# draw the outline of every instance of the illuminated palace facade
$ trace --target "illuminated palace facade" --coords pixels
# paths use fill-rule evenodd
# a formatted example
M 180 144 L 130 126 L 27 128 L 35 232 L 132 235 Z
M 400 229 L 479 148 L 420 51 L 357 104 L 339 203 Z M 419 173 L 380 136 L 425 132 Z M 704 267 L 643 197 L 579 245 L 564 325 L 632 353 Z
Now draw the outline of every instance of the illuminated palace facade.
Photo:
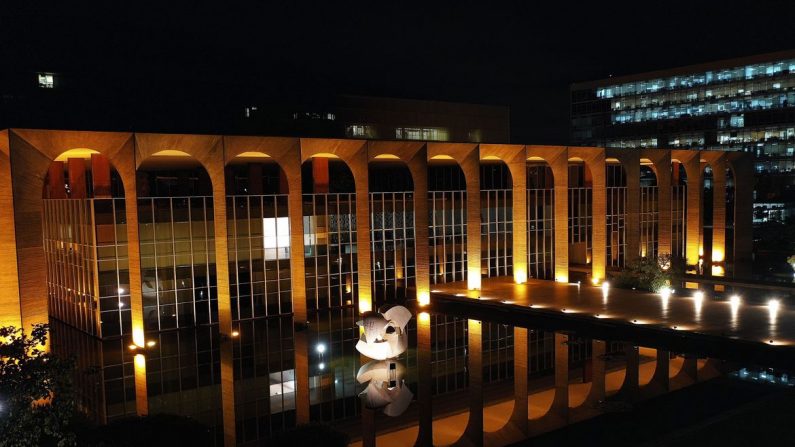
M 343 421 L 360 414 L 355 374 L 360 362 L 355 346 L 361 312 L 401 303 L 421 313 L 411 322 L 412 343 L 431 343 L 430 358 L 410 348 L 405 362 L 419 394 L 443 395 L 466 387 L 467 319 L 424 312 L 435 284 L 461 281 L 477 290 L 483 277 L 507 276 L 522 284 L 531 279 L 599 282 L 638 257 L 670 253 L 703 274 L 743 276 L 749 269 L 753 164 L 745 154 L 710 151 L 647 149 L 628 151 L 607 148 L 374 140 L 123 133 L 10 129 L 0 133 L 0 204 L 5 210 L 0 240 L 0 324 L 22 326 L 51 322 L 53 351 L 78 356 L 78 376 L 80 408 L 99 423 L 137 414 L 176 413 L 197 418 L 209 426 L 220 445 L 249 444 L 304 421 Z M 501 325 L 483 325 L 484 383 L 506 380 L 512 375 L 512 331 Z M 529 373 L 541 373 L 552 364 L 552 334 L 532 332 L 529 341 Z M 573 362 L 590 354 L 572 347 Z M 712 215 L 703 215 L 705 197 L 712 201 Z M 713 231 L 706 238 L 703 229 L 708 222 Z

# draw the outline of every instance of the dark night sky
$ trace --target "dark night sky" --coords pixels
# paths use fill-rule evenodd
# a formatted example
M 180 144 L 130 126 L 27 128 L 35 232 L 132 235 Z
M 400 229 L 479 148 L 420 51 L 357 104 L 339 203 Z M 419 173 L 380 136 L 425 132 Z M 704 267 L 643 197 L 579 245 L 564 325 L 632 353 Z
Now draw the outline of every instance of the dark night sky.
M 545 5 L 531 1 L 512 4 L 454 2 L 414 5 L 404 2 L 334 3 L 275 5 L 264 2 L 218 2 L 214 7 L 177 5 L 165 0 L 147 7 L 136 1 L 134 7 L 120 7 L 114 2 L 76 7 L 70 1 L 48 6 L 36 1 L 21 7 L 4 6 L 0 14 L 0 63 L 13 70 L 47 70 L 87 73 L 155 86 L 168 80 L 193 79 L 217 89 L 235 88 L 262 97 L 286 92 L 305 97 L 320 91 L 503 104 L 511 106 L 513 141 L 531 143 L 563 143 L 568 139 L 568 83 L 772 51 L 795 48 L 795 1 L 713 2 L 685 1 L 616 3 L 588 1 L 588 6 L 560 1 Z

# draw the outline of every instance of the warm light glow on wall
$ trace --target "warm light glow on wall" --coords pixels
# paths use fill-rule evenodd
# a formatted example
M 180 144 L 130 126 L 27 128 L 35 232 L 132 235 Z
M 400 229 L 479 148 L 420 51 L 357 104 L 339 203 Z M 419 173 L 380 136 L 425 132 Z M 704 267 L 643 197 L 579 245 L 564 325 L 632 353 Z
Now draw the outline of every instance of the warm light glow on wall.
M 724 260 L 724 253 L 722 249 L 717 248 L 713 248 L 712 255 L 712 261 L 715 262 L 723 262 Z
M 360 291 L 359 304 L 359 310 L 360 314 L 371 311 L 372 309 L 372 305 L 371 298 L 369 295 L 365 297 L 366 296 L 362 296 L 361 292 Z
M 271 158 L 270 155 L 260 152 L 253 152 L 249 151 L 251 152 L 243 152 L 236 156 L 238 158 Z
M 564 272 L 566 273 L 560 273 L 556 275 L 555 280 L 556 282 L 565 283 L 569 283 L 568 272 Z
M 481 286 L 481 273 L 480 269 L 470 268 L 468 272 L 468 290 L 480 290 Z
M 133 330 L 133 344 L 139 347 L 144 347 L 145 345 L 145 341 L 144 332 L 142 327 L 134 327 Z
M 527 266 L 523 263 L 515 263 L 513 273 L 514 271 L 514 277 L 515 283 L 519 284 L 523 284 L 527 282 Z
M 418 316 L 418 319 L 421 324 L 426 325 L 430 324 L 430 314 L 427 312 L 420 312 Z
M 152 155 L 152 156 L 163 157 L 192 157 L 187 153 L 182 151 L 170 149 L 165 150 L 159 151 L 153 154 Z
M 424 290 L 422 291 L 418 291 L 417 296 L 418 302 L 420 306 L 425 306 L 429 304 L 430 304 L 430 294 L 428 291 Z
M 714 276 L 724 276 L 725 272 L 723 266 L 719 265 L 712 265 L 711 268 L 711 274 Z

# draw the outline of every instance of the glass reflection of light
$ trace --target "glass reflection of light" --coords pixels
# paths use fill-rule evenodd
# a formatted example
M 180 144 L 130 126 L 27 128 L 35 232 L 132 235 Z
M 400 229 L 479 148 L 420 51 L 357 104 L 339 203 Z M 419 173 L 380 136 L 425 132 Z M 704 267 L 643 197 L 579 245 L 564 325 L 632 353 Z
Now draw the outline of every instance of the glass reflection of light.
M 661 299 L 662 308 L 662 312 L 664 317 L 667 315 L 668 311 L 669 300 L 671 295 L 673 291 L 669 287 L 665 286 L 665 287 L 661 288 L 659 292 Z
M 780 308 L 780 301 L 777 299 L 770 299 L 767 304 L 770 320 L 771 326 L 775 326 L 777 319 L 777 315 Z
M 317 353 L 321 354 L 325 353 L 326 349 L 325 345 L 321 343 L 317 345 L 316 348 Z
M 741 298 L 737 295 L 733 295 L 729 298 L 729 302 L 731 311 L 731 325 L 733 329 L 737 329 L 739 310 L 741 303 Z
M 698 322 L 700 320 L 702 305 L 703 307 L 704 296 L 704 292 L 699 290 L 693 294 L 695 314 L 695 318 Z

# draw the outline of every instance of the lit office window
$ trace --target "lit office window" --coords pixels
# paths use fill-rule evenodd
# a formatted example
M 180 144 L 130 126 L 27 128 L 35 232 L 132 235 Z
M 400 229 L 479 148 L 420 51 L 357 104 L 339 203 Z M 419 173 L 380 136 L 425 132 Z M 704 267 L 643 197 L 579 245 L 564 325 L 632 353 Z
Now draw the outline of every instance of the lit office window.
M 356 124 L 347 126 L 346 131 L 346 136 L 354 138 L 377 138 L 376 130 L 373 126 L 361 124 Z
M 279 217 L 277 218 L 263 218 L 263 244 L 265 252 L 265 260 L 285 259 L 289 259 L 290 252 L 289 239 L 289 217 Z
M 445 141 L 449 140 L 449 131 L 444 128 L 404 128 L 400 127 L 396 128 L 396 132 L 395 139 L 417 140 L 438 141 Z
M 54 74 L 50 73 L 38 73 L 38 86 L 41 88 L 46 88 L 50 89 L 54 88 Z

